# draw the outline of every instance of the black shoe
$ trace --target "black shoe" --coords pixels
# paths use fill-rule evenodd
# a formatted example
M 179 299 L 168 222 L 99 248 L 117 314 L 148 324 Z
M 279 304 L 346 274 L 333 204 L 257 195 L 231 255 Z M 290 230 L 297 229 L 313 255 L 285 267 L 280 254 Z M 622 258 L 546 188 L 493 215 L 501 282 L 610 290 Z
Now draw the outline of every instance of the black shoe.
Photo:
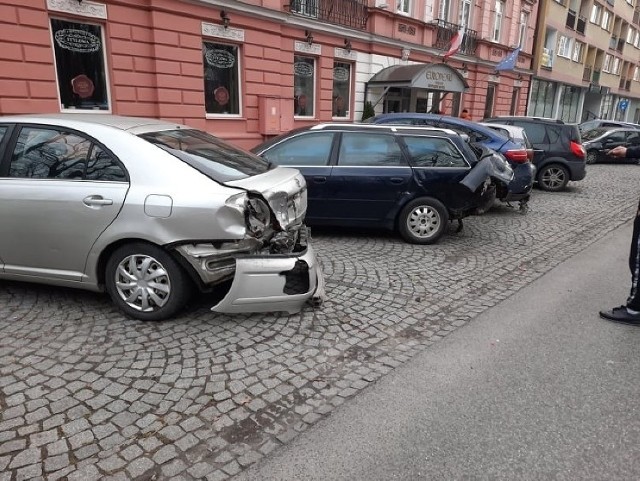
M 630 314 L 625 306 L 621 306 L 605 311 L 600 311 L 599 313 L 602 318 L 615 322 L 632 325 L 640 326 L 640 314 Z

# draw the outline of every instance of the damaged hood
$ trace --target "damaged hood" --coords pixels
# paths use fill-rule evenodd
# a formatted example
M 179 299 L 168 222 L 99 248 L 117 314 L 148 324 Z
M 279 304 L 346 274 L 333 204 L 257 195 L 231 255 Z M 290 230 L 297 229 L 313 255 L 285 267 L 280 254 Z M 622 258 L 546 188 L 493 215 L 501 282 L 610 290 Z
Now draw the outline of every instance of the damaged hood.
M 307 208 L 307 187 L 303 176 L 298 170 L 284 167 L 275 167 L 263 173 L 242 179 L 225 182 L 225 185 L 243 189 L 247 191 L 261 194 L 270 206 L 283 228 L 302 224 Z

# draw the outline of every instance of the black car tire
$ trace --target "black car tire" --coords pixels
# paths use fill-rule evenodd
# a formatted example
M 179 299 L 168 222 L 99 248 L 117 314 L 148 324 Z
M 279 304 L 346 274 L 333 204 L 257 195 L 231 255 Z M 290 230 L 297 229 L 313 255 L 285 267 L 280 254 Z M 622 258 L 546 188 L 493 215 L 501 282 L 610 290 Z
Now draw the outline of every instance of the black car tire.
M 147 321 L 158 321 L 168 319 L 182 309 L 189 299 L 191 292 L 191 281 L 181 266 L 166 252 L 157 246 L 140 242 L 122 245 L 112 253 L 107 262 L 105 272 L 105 283 L 106 289 L 115 305 L 129 317 Z M 130 281 L 127 286 L 126 280 Z
M 586 159 L 586 163 L 589 164 L 593 164 L 597 163 L 598 157 L 598 152 L 595 150 L 590 150 L 587 152 Z
M 560 164 L 549 164 L 540 169 L 537 175 L 538 184 L 541 189 L 546 191 L 557 192 L 564 189 L 569 181 L 569 170 Z
M 398 218 L 398 229 L 401 236 L 406 242 L 417 244 L 431 244 L 436 242 L 443 234 L 445 230 L 449 219 L 449 215 L 447 209 L 441 202 L 436 199 L 428 197 L 413 199 L 401 211 Z

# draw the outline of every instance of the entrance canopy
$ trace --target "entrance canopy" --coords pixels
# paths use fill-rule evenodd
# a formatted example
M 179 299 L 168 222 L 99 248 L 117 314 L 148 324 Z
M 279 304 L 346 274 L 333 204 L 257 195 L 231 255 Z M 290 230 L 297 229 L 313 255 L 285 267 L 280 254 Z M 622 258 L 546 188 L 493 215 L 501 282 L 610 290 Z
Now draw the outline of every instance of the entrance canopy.
M 368 87 L 388 87 L 417 88 L 450 92 L 463 92 L 469 88 L 464 78 L 458 71 L 443 63 L 435 64 L 396 65 L 385 68 L 373 76 L 367 83 Z

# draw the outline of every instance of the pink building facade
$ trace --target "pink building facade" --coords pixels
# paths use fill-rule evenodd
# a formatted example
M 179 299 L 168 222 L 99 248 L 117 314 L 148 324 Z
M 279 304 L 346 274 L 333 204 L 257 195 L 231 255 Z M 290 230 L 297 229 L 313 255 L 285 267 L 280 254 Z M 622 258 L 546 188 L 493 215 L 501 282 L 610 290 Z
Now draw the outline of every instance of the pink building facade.
M 535 0 L 501 0 L 482 2 L 437 0 L 402 0 L 396 5 L 378 0 L 251 0 L 247 2 L 203 0 L 0 0 L 0 115 L 48 112 L 96 112 L 161 118 L 203 129 L 248 149 L 272 135 L 322 121 L 360 121 L 367 100 L 378 114 L 384 111 L 428 111 L 437 108 L 452 116 L 467 108 L 474 119 L 501 114 L 525 114 L 531 71 L 531 56 L 537 12 Z M 497 72 L 496 67 L 517 45 L 521 48 L 513 69 Z M 460 49 L 443 63 L 443 57 L 457 31 L 465 34 Z M 381 72 L 391 67 L 405 75 L 401 82 L 372 80 L 386 77 Z M 425 83 L 426 73 L 420 65 L 437 70 L 441 82 Z M 449 87 L 447 79 L 455 79 L 457 87 Z

